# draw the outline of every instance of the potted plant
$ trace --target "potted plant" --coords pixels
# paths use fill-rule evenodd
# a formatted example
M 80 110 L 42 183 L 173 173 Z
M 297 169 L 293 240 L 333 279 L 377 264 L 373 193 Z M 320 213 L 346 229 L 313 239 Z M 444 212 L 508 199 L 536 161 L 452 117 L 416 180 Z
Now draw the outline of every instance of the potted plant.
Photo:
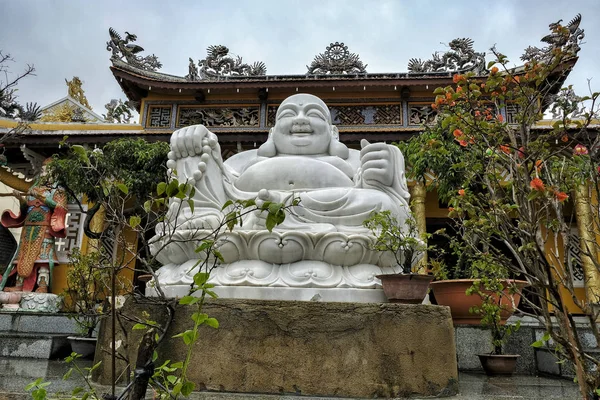
M 67 273 L 67 286 L 65 293 L 67 311 L 72 311 L 71 317 L 75 322 L 78 328 L 78 335 L 69 337 L 73 351 L 86 357 L 94 354 L 97 339 L 94 334 L 100 318 L 103 314 L 103 302 L 106 298 L 107 284 L 110 280 L 110 268 L 102 265 L 103 255 L 101 251 L 82 254 L 79 249 L 75 248 L 69 253 L 69 267 Z
M 492 261 L 493 257 L 481 253 L 474 255 L 466 249 L 461 237 L 455 236 L 450 239 L 450 247 L 458 258 L 453 267 L 449 267 L 444 263 L 432 263 L 435 280 L 431 286 L 437 305 L 445 305 L 450 307 L 454 324 L 479 325 L 482 317 L 470 311 L 475 307 L 481 307 L 483 302 L 482 293 L 497 300 L 500 307 L 499 313 L 500 317 L 500 323 L 504 324 L 518 306 L 521 298 L 522 289 L 528 285 L 526 281 L 510 279 L 508 268 Z M 494 279 L 503 288 L 495 293 L 480 288 L 479 282 L 483 279 Z
M 477 294 L 482 300 L 481 305 L 472 307 L 471 312 L 477 315 L 481 318 L 481 325 L 491 330 L 491 334 L 492 352 L 484 354 L 478 354 L 482 366 L 487 375 L 513 375 L 519 355 L 509 354 L 504 354 L 503 347 L 512 333 L 516 332 L 520 327 L 520 320 L 516 324 L 502 323 L 501 316 L 506 307 L 503 305 L 502 298 L 506 296 L 503 293 L 506 289 L 504 282 L 501 279 L 484 277 L 476 282 L 471 288 L 467 290 L 467 294 Z
M 415 221 L 410 217 L 403 225 L 399 224 L 395 217 L 388 211 L 374 212 L 364 223 L 364 226 L 370 229 L 375 238 L 372 248 L 383 253 L 382 257 L 393 256 L 392 269 L 394 273 L 377 275 L 376 277 L 381 280 L 384 292 L 390 302 L 413 304 L 420 304 L 424 299 L 433 276 L 424 274 L 413 273 L 417 263 L 427 249 L 426 243 L 420 239 Z

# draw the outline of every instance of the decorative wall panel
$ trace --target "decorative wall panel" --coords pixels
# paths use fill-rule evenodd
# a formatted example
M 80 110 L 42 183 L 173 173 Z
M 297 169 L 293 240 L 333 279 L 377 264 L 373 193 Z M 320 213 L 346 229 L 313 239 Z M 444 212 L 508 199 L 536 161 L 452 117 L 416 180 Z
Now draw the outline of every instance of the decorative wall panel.
M 516 124 L 518 123 L 516 119 L 516 117 L 519 111 L 519 106 L 516 104 L 507 104 L 505 107 L 506 118 L 506 122 L 509 124 Z
M 259 127 L 259 107 L 230 107 L 226 108 L 206 107 L 182 107 L 179 108 L 176 126 L 178 128 L 192 125 L 201 124 L 210 127 Z
M 57 257 L 60 263 L 69 263 L 68 254 L 74 247 L 81 248 L 84 232 L 84 223 L 86 216 L 87 206 L 84 206 L 84 212 L 81 211 L 78 205 L 69 203 L 66 223 L 67 225 L 67 234 L 65 238 L 56 239 L 55 244 Z
M 158 106 L 150 106 L 149 109 L 147 126 L 151 128 L 166 128 L 170 127 L 171 117 L 172 112 L 171 110 L 171 106 L 166 107 L 164 106 L 156 107 Z
M 571 231 L 571 236 L 569 241 L 568 252 L 568 256 L 571 261 L 572 268 L 571 273 L 573 283 L 574 287 L 584 287 L 584 273 L 581 258 L 581 250 L 579 237 L 577 228 L 572 226 Z
M 371 105 L 336 105 L 329 107 L 333 124 L 343 126 L 368 125 L 398 125 L 402 124 L 402 113 L 400 104 L 375 104 Z M 275 126 L 276 118 L 277 105 L 271 105 L 268 107 L 267 120 L 267 126 Z
M 430 104 L 416 103 L 408 103 L 408 125 L 413 126 L 429 125 L 434 123 L 437 115 L 433 109 Z

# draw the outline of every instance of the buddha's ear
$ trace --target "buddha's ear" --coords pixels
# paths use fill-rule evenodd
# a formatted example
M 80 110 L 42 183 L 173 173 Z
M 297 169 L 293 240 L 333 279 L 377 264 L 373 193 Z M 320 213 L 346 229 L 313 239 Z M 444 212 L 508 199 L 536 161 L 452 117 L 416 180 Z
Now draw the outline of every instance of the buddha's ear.
M 349 156 L 349 150 L 346 145 L 345 145 L 339 141 L 339 132 L 337 126 L 332 126 L 332 135 L 329 147 L 329 154 L 333 156 L 337 156 L 343 159 L 347 159 Z
M 257 155 L 263 157 L 274 157 L 277 153 L 274 141 L 273 140 L 273 129 L 275 128 L 271 128 L 269 132 L 268 138 L 266 142 L 264 144 L 260 146 L 257 152 Z

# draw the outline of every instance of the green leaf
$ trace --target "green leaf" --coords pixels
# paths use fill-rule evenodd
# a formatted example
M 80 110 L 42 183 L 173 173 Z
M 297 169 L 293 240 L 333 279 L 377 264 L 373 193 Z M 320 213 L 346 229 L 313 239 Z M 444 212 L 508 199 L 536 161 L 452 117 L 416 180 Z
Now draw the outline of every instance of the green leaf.
M 87 400 L 89 398 L 90 394 L 91 393 L 88 392 L 84 393 L 81 399 L 82 400 Z
M 159 196 L 166 192 L 165 191 L 167 187 L 167 183 L 165 182 L 159 182 L 157 186 L 157 193 Z
M 205 293 L 211 297 L 215 299 L 218 298 L 218 295 L 214 292 L 210 290 L 204 290 Z
M 194 212 L 195 203 L 194 203 L 193 199 L 188 199 L 187 201 L 188 205 L 190 208 L 191 213 L 193 214 Z
M 265 224 L 266 228 L 270 233 L 276 225 L 276 219 L 274 215 L 270 213 L 267 216 Z
M 196 324 L 200 325 L 205 322 L 208 318 L 208 314 L 195 312 L 196 313 L 193 313 L 191 318 Z
M 71 368 L 64 374 L 62 379 L 64 380 L 68 380 L 70 377 L 73 371 L 73 368 Z
M 168 374 L 167 379 L 171 384 L 175 384 L 177 380 L 177 377 L 174 375 L 169 375 Z
M 131 228 L 135 228 L 140 225 L 141 221 L 141 217 L 137 216 L 138 215 L 134 215 L 129 218 L 129 224 Z
M 156 361 L 158 358 L 158 353 L 156 350 L 153 352 L 152 361 Z
M 197 335 L 192 330 L 188 330 L 184 332 L 182 337 L 185 344 L 188 345 L 189 345 L 197 339 Z
M 79 145 L 73 145 L 71 148 L 74 153 L 82 160 L 87 164 L 90 164 L 86 149 L 83 146 Z
M 126 195 L 128 195 L 129 191 L 128 187 L 124 184 L 122 183 L 117 183 L 116 185 L 119 190 Z
M 42 381 L 42 378 L 38 378 L 37 380 L 26 385 L 25 388 L 26 391 L 29 391 L 36 386 Z
M 176 385 L 174 387 L 172 393 L 175 398 L 177 397 L 177 396 L 181 391 L 181 390 L 183 383 L 181 381 Z
M 213 245 L 215 241 L 211 240 L 204 240 L 198 248 L 196 248 L 195 252 L 198 253 L 203 251 L 207 249 Z
M 208 280 L 210 276 L 210 274 L 205 272 L 199 272 L 195 274 L 193 278 L 194 279 L 194 283 L 198 286 L 203 286 Z
M 217 319 L 213 318 L 209 318 L 204 322 L 209 326 L 210 326 L 215 329 L 219 327 L 219 323 Z
M 183 368 L 183 362 L 178 362 L 171 364 L 171 367 L 174 368 L 178 369 L 179 368 Z
M 539 340 L 534 342 L 531 345 L 531 347 L 538 348 L 543 347 L 544 343 L 543 341 Z
M 224 257 L 223 258 L 222 253 L 216 250 L 213 250 L 213 252 L 214 256 L 218 258 L 220 262 L 221 261 L 223 263 L 225 262 Z
M 84 390 L 82 387 L 77 387 L 72 390 L 72 395 L 75 396 L 80 393 Z
M 143 207 L 146 212 L 149 212 L 151 210 L 152 204 L 151 200 L 147 200 L 146 202 L 145 200 Z
M 192 296 L 184 296 L 184 297 L 180 299 L 179 304 L 184 305 L 190 304 L 194 304 L 198 302 L 200 300 L 196 297 Z
M 277 214 L 282 207 L 284 205 L 280 203 L 273 203 L 271 204 L 270 204 L 268 209 L 269 213 L 273 214 Z
M 142 330 L 147 329 L 147 325 L 140 323 L 138 323 L 133 326 L 132 330 Z
M 227 200 L 229 201 L 226 201 L 222 207 L 221 211 L 225 210 L 225 209 L 233 204 L 233 201 L 231 200 Z
M 195 387 L 194 383 L 190 382 L 191 381 L 186 381 L 184 385 L 182 386 L 181 390 L 181 394 L 184 396 L 189 396 L 194 389 Z
M 166 189 L 166 193 L 168 197 L 172 197 L 176 194 L 178 193 L 178 189 L 179 185 L 177 180 L 172 180 L 169 184 Z

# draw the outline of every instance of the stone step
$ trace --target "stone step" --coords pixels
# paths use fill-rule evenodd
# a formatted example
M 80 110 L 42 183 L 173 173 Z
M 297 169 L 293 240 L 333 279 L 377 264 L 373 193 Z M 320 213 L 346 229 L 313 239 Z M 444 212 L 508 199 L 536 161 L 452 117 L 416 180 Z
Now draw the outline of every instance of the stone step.
M 70 344 L 67 338 L 70 334 L 59 333 L 57 334 L 5 331 L 0 333 L 0 356 L 7 357 L 46 359 L 52 359 L 64 357 L 70 354 L 71 350 Z
M 576 376 L 574 366 L 571 362 L 566 360 L 562 362 L 559 362 L 559 358 L 555 354 L 554 350 L 548 347 L 543 347 L 539 348 L 536 348 L 534 353 L 538 371 L 545 374 L 571 379 Z M 586 352 L 596 358 L 600 358 L 600 349 L 587 349 Z
M 72 335 L 78 333 L 77 325 L 74 320 L 69 318 L 68 314 L 35 313 L 31 312 L 0 312 L 0 332 L 19 332 L 57 334 L 65 334 Z

